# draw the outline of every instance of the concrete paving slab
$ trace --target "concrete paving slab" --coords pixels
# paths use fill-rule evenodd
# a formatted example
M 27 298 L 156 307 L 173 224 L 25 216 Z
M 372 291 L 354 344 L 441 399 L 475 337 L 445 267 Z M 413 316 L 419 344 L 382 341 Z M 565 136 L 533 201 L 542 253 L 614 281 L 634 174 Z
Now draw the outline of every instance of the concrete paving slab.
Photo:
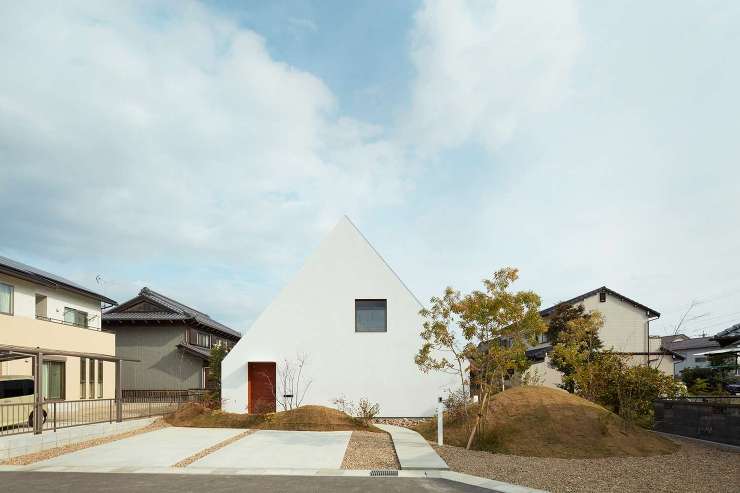
M 449 469 L 448 465 L 443 460 L 420 434 L 410 429 L 398 426 L 377 424 L 376 426 L 390 433 L 401 468 L 402 469 L 427 470 L 445 470 Z
M 239 429 L 181 428 L 169 427 L 63 455 L 36 464 L 40 466 L 85 466 L 108 467 L 168 467 L 200 451 L 243 432 Z
M 232 467 L 241 468 L 288 469 L 340 469 L 343 458 L 351 435 L 350 431 L 328 432 L 260 430 L 193 463 L 187 468 L 210 467 L 215 468 Z

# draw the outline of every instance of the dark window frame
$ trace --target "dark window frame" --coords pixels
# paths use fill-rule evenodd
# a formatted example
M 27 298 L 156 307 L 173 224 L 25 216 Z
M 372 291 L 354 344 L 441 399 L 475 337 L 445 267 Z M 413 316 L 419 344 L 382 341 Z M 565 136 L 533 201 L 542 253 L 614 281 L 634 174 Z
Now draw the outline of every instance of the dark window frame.
M 14 315 L 14 285 L 8 284 L 9 283 L 0 282 L 0 286 L 1 285 L 10 289 L 9 312 L 0 311 L 0 314 L 12 316 Z
M 388 329 L 388 299 L 355 299 L 355 309 L 354 313 L 355 325 L 355 333 L 387 333 Z M 358 302 L 385 302 L 384 315 L 384 329 L 360 329 L 358 326 Z
M 66 361 L 46 360 L 42 364 L 50 366 L 57 366 L 61 368 L 60 394 L 60 398 L 49 398 L 47 399 L 45 395 L 43 400 L 54 401 L 64 401 L 66 398 Z M 48 374 L 52 373 L 49 369 Z

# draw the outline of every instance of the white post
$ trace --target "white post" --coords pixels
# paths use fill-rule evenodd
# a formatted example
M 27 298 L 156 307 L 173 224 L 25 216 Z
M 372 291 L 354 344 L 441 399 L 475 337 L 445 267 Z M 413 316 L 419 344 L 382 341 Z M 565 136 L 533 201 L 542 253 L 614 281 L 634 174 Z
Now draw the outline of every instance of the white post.
M 438 445 L 443 446 L 443 408 L 444 406 L 442 402 L 442 397 L 438 397 L 437 416 L 437 424 L 438 422 L 437 431 L 437 437 Z

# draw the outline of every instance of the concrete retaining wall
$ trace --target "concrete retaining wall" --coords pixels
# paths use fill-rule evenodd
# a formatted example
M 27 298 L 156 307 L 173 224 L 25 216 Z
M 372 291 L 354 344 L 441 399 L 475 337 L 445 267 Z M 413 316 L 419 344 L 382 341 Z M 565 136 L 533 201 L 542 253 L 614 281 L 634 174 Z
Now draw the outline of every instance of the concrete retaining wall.
M 655 413 L 655 430 L 662 432 L 734 445 L 740 445 L 740 405 L 735 404 L 721 403 L 674 401 L 656 401 L 654 405 Z

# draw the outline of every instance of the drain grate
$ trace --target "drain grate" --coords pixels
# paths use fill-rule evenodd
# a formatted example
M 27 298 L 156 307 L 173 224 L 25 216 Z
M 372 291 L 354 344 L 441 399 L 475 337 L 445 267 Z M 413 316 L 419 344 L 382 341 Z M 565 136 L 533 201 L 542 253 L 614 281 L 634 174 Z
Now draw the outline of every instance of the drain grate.
M 385 477 L 398 476 L 398 471 L 396 470 L 371 470 L 370 472 L 370 476 L 373 477 Z

